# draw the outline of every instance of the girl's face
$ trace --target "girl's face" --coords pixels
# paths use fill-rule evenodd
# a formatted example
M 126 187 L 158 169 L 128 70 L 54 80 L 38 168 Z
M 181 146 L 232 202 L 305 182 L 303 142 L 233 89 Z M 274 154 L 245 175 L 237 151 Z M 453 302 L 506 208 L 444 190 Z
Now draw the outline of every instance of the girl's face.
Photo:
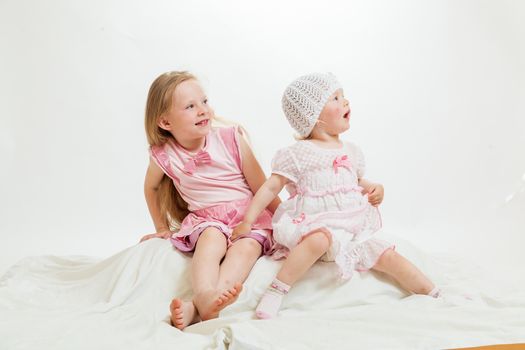
M 171 108 L 159 118 L 159 126 L 164 129 L 170 131 L 177 141 L 186 141 L 200 139 L 206 136 L 209 132 L 211 128 L 211 120 L 214 116 L 214 112 L 208 104 L 207 98 L 199 83 L 195 79 L 190 79 L 179 84 L 175 89 L 172 95 Z
M 349 122 L 351 111 L 349 106 L 349 102 L 344 96 L 342 89 L 339 89 L 331 95 L 320 114 L 319 119 L 319 125 L 316 126 L 325 132 L 331 135 L 337 135 L 349 129 Z

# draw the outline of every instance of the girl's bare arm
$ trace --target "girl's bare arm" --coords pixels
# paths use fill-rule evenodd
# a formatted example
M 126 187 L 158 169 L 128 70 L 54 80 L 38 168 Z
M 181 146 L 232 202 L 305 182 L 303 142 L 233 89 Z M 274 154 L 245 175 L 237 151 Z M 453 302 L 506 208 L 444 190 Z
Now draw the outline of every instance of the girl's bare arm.
M 245 177 L 250 188 L 255 195 L 256 193 L 266 180 L 266 177 L 260 165 L 254 155 L 250 147 L 245 139 L 241 136 L 240 138 L 239 136 L 242 161 L 242 170 Z M 280 198 L 276 196 L 267 205 L 268 209 L 273 213 L 277 207 L 280 203 Z

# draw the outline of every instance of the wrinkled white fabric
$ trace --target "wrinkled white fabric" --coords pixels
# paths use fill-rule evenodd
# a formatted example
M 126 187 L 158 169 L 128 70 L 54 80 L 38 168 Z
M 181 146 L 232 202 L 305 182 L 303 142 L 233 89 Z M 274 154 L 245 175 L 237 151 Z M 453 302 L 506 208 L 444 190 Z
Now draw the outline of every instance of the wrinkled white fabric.
M 11 268 L 0 280 L 0 350 L 37 349 L 41 350 L 126 349 L 338 349 L 350 348 L 373 349 L 426 349 L 449 348 L 525 341 L 525 291 L 493 283 L 484 272 L 452 257 L 430 257 L 397 238 L 387 237 L 390 241 L 395 242 L 398 250 L 418 265 L 443 289 L 444 297 L 439 299 L 419 295 L 407 296 L 393 284 L 374 273 L 357 273 L 348 283 L 338 283 L 336 264 L 319 262 L 286 295 L 278 317 L 268 321 L 255 319 L 254 310 L 260 298 L 282 263 L 266 257 L 259 260 L 252 271 L 237 302 L 222 311 L 221 318 L 192 325 L 182 332 L 169 325 L 169 303 L 174 296 L 190 297 L 189 257 L 175 250 L 169 241 L 154 239 L 131 247 L 104 260 L 99 261 L 84 257 L 64 257 L 46 256 L 26 258 Z

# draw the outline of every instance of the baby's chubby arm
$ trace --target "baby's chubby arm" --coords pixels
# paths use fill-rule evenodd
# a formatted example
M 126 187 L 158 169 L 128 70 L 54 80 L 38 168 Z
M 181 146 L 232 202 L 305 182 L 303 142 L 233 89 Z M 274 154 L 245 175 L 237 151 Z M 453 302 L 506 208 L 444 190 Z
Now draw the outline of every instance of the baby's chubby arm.
M 358 182 L 359 186 L 363 187 L 363 194 L 368 194 L 368 199 L 370 204 L 377 207 L 378 205 L 382 203 L 384 196 L 384 187 L 380 184 L 371 182 L 361 177 Z
M 252 224 L 256 221 L 261 212 L 276 198 L 288 181 L 286 177 L 276 174 L 272 174 L 268 180 L 266 180 L 256 193 L 249 206 L 242 222 L 234 228 L 231 238 L 232 240 L 241 235 L 250 233 Z

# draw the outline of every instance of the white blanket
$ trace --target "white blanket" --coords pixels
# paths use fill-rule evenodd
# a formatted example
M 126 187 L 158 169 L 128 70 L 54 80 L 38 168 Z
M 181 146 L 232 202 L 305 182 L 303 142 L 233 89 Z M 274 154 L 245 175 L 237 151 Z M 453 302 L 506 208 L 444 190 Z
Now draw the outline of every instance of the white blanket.
M 467 265 L 457 258 L 428 256 L 399 239 L 393 239 L 399 251 L 415 263 L 444 290 L 445 296 L 439 299 L 416 295 L 409 296 L 376 273 L 358 273 L 347 283 L 338 282 L 334 264 L 318 262 L 286 297 L 279 317 L 272 320 L 255 320 L 253 309 L 282 262 L 262 257 L 254 267 L 237 302 L 223 310 L 219 319 L 194 324 L 182 332 L 170 326 L 168 305 L 174 296 L 191 297 L 189 278 L 189 258 L 173 249 L 168 241 L 154 239 L 125 250 L 100 262 L 84 257 L 62 257 L 48 256 L 27 258 L 12 267 L 0 280 L 0 350 L 37 349 L 70 350 L 93 349 L 347 349 L 437 349 L 503 343 L 525 342 L 525 291 L 488 280 L 480 269 Z

